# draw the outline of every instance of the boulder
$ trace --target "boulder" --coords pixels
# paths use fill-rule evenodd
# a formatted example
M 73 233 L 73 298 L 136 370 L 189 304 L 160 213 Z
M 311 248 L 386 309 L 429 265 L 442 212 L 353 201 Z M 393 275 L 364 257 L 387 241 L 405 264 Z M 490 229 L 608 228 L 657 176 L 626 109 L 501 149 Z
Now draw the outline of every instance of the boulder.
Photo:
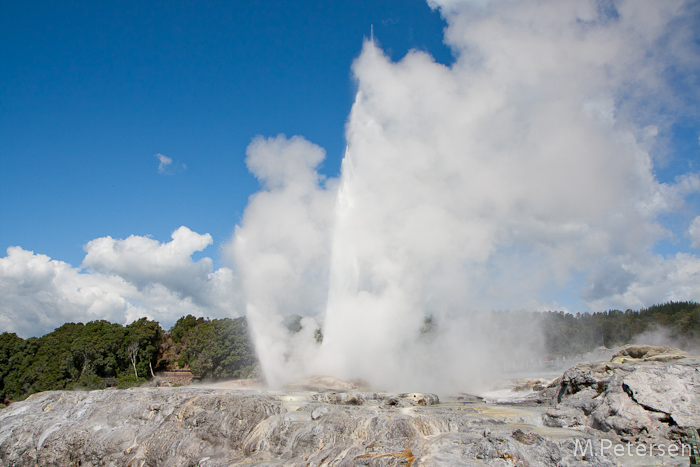
M 621 440 L 650 443 L 677 442 L 684 437 L 682 428 L 700 426 L 700 360 L 691 356 L 667 361 L 649 360 L 633 357 L 635 361 L 621 364 L 612 362 L 589 362 L 580 364 L 568 370 L 552 385 L 540 393 L 539 402 L 553 406 L 542 415 L 544 425 L 582 429 L 584 427 L 616 434 Z M 649 349 L 628 349 L 629 355 L 650 355 Z

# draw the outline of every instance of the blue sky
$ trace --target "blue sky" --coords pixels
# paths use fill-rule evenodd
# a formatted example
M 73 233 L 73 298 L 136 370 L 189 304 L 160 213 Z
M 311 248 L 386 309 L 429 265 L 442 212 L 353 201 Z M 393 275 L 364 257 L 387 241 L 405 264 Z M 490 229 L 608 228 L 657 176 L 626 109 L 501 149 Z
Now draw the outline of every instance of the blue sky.
M 443 20 L 422 1 L 313 1 L 295 2 L 265 1 L 241 2 L 184 2 L 178 1 L 126 2 L 5 2 L 2 7 L 0 36 L 3 46 L 0 75 L 0 248 L 19 246 L 78 266 L 84 257 L 83 245 L 93 238 L 108 236 L 150 235 L 164 242 L 181 225 L 213 235 L 216 247 L 229 238 L 257 184 L 244 165 L 246 147 L 255 135 L 300 134 L 327 150 L 323 172 L 336 176 L 345 147 L 344 126 L 356 92 L 350 68 L 373 24 L 376 37 L 391 56 L 400 59 L 411 47 L 428 50 L 441 61 L 451 61 L 450 51 L 442 43 Z M 156 153 L 173 159 L 171 175 L 159 175 Z M 209 248 L 206 253 L 220 264 L 220 255 Z
M 333 282 L 356 284 L 343 309 L 367 291 L 381 313 L 411 302 L 416 323 L 427 310 L 514 309 L 587 311 L 638 308 L 669 300 L 700 300 L 700 4 L 693 1 L 502 0 L 262 1 L 5 2 L 0 9 L 0 249 L 0 329 L 36 336 L 67 321 L 157 319 L 167 328 L 180 316 L 240 316 L 279 300 L 259 322 L 272 322 L 294 311 L 324 322 Z M 387 303 L 383 294 L 398 276 L 396 303 Z M 354 280 L 338 275 L 355 269 Z

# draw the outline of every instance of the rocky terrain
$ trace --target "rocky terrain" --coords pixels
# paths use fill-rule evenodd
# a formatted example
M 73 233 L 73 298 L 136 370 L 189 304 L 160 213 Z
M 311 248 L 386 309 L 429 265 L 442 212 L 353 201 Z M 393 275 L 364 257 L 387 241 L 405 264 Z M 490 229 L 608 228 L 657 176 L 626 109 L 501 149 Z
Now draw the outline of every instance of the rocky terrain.
M 598 432 L 615 433 L 622 442 L 643 443 L 649 445 L 668 443 L 669 440 L 681 441 L 685 434 L 685 427 L 700 427 L 700 359 L 688 356 L 677 349 L 646 346 L 629 346 L 614 355 L 611 362 L 591 362 L 579 364 L 568 370 L 533 399 L 540 403 L 552 405 L 543 416 L 544 425 L 574 428 L 593 434 Z
M 685 442 L 683 427 L 700 425 L 700 359 L 681 356 L 677 359 L 648 361 L 630 356 L 633 361 L 579 364 L 540 391 L 524 393 L 520 405 L 488 404 L 475 397 L 440 401 L 436 395 L 376 393 L 354 383 L 333 383 L 332 379 L 316 379 L 282 391 L 213 387 L 147 388 L 82 392 L 50 392 L 37 394 L 0 411 L 0 464 L 8 466 L 99 466 L 253 466 L 467 466 L 478 465 L 503 466 L 664 465 L 688 465 L 688 457 L 616 457 L 612 451 L 599 449 L 600 443 L 634 443 L 647 446 Z M 590 440 L 591 450 L 582 449 Z

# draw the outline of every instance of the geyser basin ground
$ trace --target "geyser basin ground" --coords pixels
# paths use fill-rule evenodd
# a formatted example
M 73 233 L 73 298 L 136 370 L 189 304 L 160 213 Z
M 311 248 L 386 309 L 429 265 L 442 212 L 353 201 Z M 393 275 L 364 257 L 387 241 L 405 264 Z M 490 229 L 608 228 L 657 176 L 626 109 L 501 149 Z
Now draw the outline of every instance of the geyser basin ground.
M 157 389 L 99 392 L 51 392 L 32 397 L 29 401 L 13 405 L 3 413 L 2 456 L 11 465 L 70 465 L 80 460 L 82 465 L 200 465 L 213 466 L 248 465 L 458 465 L 468 459 L 490 465 L 511 465 L 507 459 L 520 459 L 537 466 L 539 457 L 563 459 L 571 456 L 570 440 L 581 433 L 559 428 L 538 427 L 527 422 L 537 418 L 537 410 L 503 407 L 496 413 L 490 404 L 451 403 L 421 406 L 413 403 L 413 397 L 394 394 L 358 393 L 269 393 L 247 390 L 221 390 L 186 388 Z M 536 441 L 529 445 L 512 440 L 515 429 L 534 434 Z M 21 423 L 7 423 L 13 419 Z
M 38 394 L 0 411 L 0 457 L 5 465 L 230 466 L 237 465 L 280 466 L 384 466 L 499 465 L 539 466 L 688 465 L 688 456 L 667 454 L 672 445 L 683 455 L 684 437 L 680 427 L 700 425 L 700 359 L 684 358 L 677 361 L 624 364 L 598 362 L 581 364 L 567 371 L 546 389 L 533 394 L 528 404 L 496 404 L 450 400 L 439 401 L 435 395 L 414 393 L 276 391 L 195 387 L 130 389 L 124 391 L 50 392 Z M 617 456 L 613 446 L 621 446 L 623 455 Z

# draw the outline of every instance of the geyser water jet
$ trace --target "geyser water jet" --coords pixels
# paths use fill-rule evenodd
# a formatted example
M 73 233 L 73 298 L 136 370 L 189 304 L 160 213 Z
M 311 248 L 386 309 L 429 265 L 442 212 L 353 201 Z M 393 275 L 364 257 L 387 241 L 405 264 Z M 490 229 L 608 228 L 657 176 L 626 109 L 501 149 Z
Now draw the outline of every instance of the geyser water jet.
M 666 102 L 678 102 L 667 70 L 697 72 L 698 62 L 690 40 L 691 22 L 685 22 L 686 2 L 620 2 L 570 1 L 476 2 L 456 0 L 430 0 L 447 21 L 446 40 L 457 57 L 451 66 L 438 65 L 427 53 L 412 51 L 398 63 L 391 62 L 373 41 L 367 41 L 353 67 L 359 90 L 346 128 L 348 146 L 339 179 L 323 179 L 316 170 L 325 155 L 322 149 L 299 137 L 256 138 L 248 149 L 247 164 L 264 188 L 252 197 L 230 247 L 244 290 L 252 332 L 266 378 L 272 386 L 317 373 L 364 380 L 384 390 L 470 390 L 495 362 L 540 351 L 537 324 L 495 319 L 488 310 L 581 308 L 597 310 L 665 299 L 657 296 L 659 279 L 641 273 L 650 262 L 665 261 L 665 270 L 682 267 L 676 258 L 660 259 L 651 253 L 655 243 L 667 234 L 658 220 L 700 189 L 698 173 L 687 173 L 674 184 L 660 184 L 654 175 L 654 141 L 686 107 L 677 104 L 672 112 Z M 292 334 L 284 325 L 284 315 L 302 315 L 302 331 Z M 666 293 L 684 293 L 680 278 Z

